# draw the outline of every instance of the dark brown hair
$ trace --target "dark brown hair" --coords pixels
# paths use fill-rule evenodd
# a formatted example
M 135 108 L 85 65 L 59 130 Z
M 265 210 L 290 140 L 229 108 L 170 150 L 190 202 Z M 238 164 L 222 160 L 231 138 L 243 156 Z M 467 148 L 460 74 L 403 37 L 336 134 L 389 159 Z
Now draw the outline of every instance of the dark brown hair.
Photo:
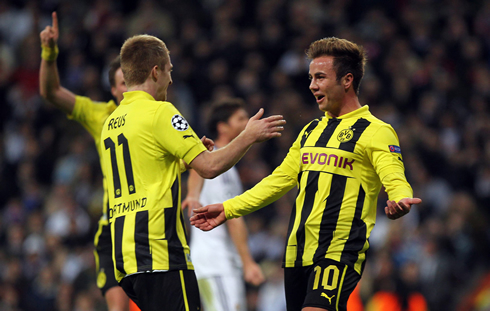
M 360 84 L 364 74 L 364 67 L 367 61 L 367 58 L 363 47 L 347 40 L 334 37 L 328 37 L 313 42 L 306 51 L 307 57 L 311 60 L 323 56 L 330 56 L 334 57 L 333 65 L 336 73 L 337 81 L 350 72 L 353 76 L 353 86 L 356 93 L 358 94 Z
M 126 40 L 123 45 L 120 52 L 121 66 L 125 81 L 127 86 L 139 85 L 145 82 L 154 66 L 158 66 L 163 70 L 169 59 L 169 52 L 164 42 L 158 38 L 148 35 L 136 35 Z
M 211 107 L 209 113 L 208 123 L 208 127 L 209 133 L 212 138 L 217 138 L 218 133 L 217 130 L 218 125 L 221 121 L 226 123 L 235 112 L 240 109 L 245 109 L 245 101 L 240 98 L 227 98 L 214 103 Z
M 111 88 L 116 86 L 115 78 L 115 74 L 117 70 L 121 67 L 120 56 L 117 56 L 114 60 L 113 59 L 109 65 L 109 68 L 108 75 Z

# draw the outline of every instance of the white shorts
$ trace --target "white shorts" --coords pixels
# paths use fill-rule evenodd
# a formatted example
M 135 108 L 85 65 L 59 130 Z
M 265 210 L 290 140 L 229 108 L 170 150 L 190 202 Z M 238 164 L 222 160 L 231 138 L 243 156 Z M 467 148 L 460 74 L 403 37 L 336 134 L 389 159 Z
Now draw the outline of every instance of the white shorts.
M 199 290 L 204 311 L 247 311 L 246 300 L 246 294 L 244 282 L 241 276 L 216 276 L 214 277 L 204 278 L 198 279 Z

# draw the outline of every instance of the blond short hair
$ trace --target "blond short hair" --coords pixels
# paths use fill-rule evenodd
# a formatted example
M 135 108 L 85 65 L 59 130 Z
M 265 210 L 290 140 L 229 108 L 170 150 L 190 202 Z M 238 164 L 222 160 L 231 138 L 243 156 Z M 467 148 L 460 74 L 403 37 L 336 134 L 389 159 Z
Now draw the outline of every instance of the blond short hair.
M 121 63 L 121 68 L 124 76 L 125 82 L 128 87 L 130 86 L 142 84 L 145 82 L 154 66 L 159 66 L 162 70 L 169 61 L 169 51 L 165 43 L 158 38 L 153 36 L 144 34 L 145 35 L 138 35 L 128 38 L 124 43 L 121 49 L 120 55 Z
M 334 37 L 328 37 L 313 42 L 306 51 L 307 58 L 311 60 L 323 56 L 332 56 L 334 59 L 333 66 L 336 73 L 337 81 L 350 72 L 353 76 L 353 86 L 356 93 L 358 94 L 360 84 L 364 74 L 364 68 L 367 61 L 367 58 L 363 47 L 345 39 L 341 39 Z

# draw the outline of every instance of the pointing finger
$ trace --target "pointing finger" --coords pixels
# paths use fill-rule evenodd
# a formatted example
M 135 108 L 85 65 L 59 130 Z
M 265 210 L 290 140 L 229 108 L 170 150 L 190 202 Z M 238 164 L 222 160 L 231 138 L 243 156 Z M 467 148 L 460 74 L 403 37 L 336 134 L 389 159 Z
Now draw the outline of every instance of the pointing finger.
M 52 14 L 52 26 L 54 31 L 57 32 L 58 30 L 58 23 L 57 14 L 58 13 L 54 12 Z

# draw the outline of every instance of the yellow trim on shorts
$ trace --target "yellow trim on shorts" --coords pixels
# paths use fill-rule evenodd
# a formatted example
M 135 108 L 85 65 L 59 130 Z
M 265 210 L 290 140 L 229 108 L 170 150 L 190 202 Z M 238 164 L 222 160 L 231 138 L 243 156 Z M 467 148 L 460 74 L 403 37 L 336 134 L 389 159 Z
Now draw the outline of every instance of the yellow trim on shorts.
M 340 298 L 340 295 L 342 288 L 345 276 L 347 268 L 347 266 L 346 264 L 342 275 L 342 276 L 340 284 L 338 291 L 336 305 L 336 309 L 337 311 L 339 310 L 338 307 L 339 302 Z
M 187 311 L 189 311 L 189 307 L 187 297 L 185 285 L 183 272 L 181 269 L 179 272 L 181 280 L 182 290 L 184 299 L 185 309 Z

